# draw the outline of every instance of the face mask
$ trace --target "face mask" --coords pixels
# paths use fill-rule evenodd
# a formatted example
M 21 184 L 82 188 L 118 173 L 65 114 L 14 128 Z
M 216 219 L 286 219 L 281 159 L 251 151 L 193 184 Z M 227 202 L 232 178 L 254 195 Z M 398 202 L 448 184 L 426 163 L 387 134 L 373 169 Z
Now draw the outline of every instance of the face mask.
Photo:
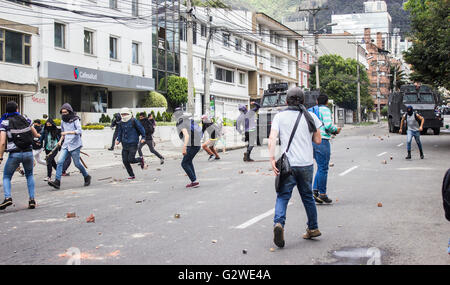
M 71 120 L 71 115 L 69 114 L 64 114 L 66 115 L 62 115 L 62 120 L 65 122 L 69 122 L 70 118 Z
M 411 109 L 407 109 L 407 112 L 410 117 L 413 113 L 413 110 Z
M 132 118 L 131 114 L 127 114 L 129 115 L 122 115 L 122 120 L 123 122 L 127 122 Z

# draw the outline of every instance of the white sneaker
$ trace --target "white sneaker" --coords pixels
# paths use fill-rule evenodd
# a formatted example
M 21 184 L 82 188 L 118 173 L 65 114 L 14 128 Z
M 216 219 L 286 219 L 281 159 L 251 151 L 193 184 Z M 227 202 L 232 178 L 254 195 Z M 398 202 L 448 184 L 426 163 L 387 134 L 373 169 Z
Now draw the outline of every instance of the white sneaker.
M 51 180 L 51 178 L 50 177 L 46 177 L 45 179 L 44 177 L 44 181 L 46 181 L 46 182 Z

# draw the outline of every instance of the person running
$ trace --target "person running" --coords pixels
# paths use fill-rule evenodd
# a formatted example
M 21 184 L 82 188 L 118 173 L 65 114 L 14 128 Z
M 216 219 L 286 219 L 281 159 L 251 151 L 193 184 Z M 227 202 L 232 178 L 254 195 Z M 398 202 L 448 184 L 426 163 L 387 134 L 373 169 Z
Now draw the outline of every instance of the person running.
M 411 159 L 411 148 L 412 138 L 414 137 L 419 149 L 421 159 L 424 159 L 423 148 L 420 139 L 420 134 L 423 130 L 423 127 L 425 119 L 421 116 L 415 112 L 412 106 L 407 106 L 407 111 L 402 118 L 400 125 L 400 133 L 402 133 L 403 128 L 403 124 L 406 124 L 407 136 L 407 155 L 404 159 Z
M 63 165 L 66 160 L 67 156 L 71 156 L 75 166 L 80 170 L 84 178 L 84 186 L 89 186 L 91 182 L 91 177 L 83 166 L 80 161 L 80 153 L 82 146 L 82 141 L 81 137 L 82 133 L 82 129 L 80 119 L 73 110 L 70 104 L 66 103 L 61 106 L 60 113 L 62 115 L 61 128 L 61 137 L 58 143 L 61 147 L 61 153 L 57 165 L 55 181 L 49 181 L 48 184 L 56 189 L 60 189 Z
M 149 148 L 151 153 L 155 154 L 160 160 L 160 165 L 164 164 L 164 157 L 155 150 L 154 145 L 155 145 L 153 141 L 153 135 L 155 128 L 154 124 L 146 117 L 144 113 L 140 113 L 139 116 L 139 120 L 145 130 L 145 143 L 140 142 L 138 148 L 138 152 L 140 157 L 143 157 L 142 149 L 144 145 L 148 145 Z
M 141 123 L 133 117 L 129 108 L 125 107 L 121 109 L 121 121 L 118 125 L 118 134 L 116 142 L 117 146 L 120 142 L 122 145 L 122 160 L 125 167 L 128 173 L 129 177 L 128 179 L 131 180 L 135 179 L 135 175 L 131 166 L 131 164 L 135 164 L 139 163 L 143 170 L 145 166 L 144 158 L 141 156 L 137 158 L 135 157 L 138 149 L 139 140 L 139 136 L 141 136 L 140 143 L 145 143 L 145 139 L 146 135 L 145 130 Z
M 241 104 L 239 106 L 240 115 L 237 119 L 236 124 L 236 129 L 240 134 L 245 133 L 245 142 L 247 142 L 247 150 L 244 154 L 243 162 L 255 162 L 251 157 L 251 153 L 257 141 L 257 133 L 255 117 L 257 111 L 259 110 L 260 106 L 258 103 L 254 102 L 252 103 L 255 107 L 249 111 L 248 111 L 246 106 Z
M 112 142 L 111 147 L 107 150 L 113 151 L 116 141 L 118 133 L 118 124 L 121 120 L 120 114 L 119 113 L 115 113 L 117 114 L 114 114 L 113 119 L 111 125 L 111 129 L 115 128 L 112 140 Z
M 181 165 L 184 170 L 190 179 L 191 183 L 187 184 L 185 188 L 195 188 L 199 187 L 199 183 L 197 179 L 193 163 L 193 159 L 200 150 L 201 144 L 202 133 L 201 129 L 196 122 L 192 119 L 190 115 L 184 114 L 181 108 L 176 108 L 174 115 L 176 122 L 177 132 L 179 137 L 183 142 L 183 146 L 182 150 L 183 158 Z
M 312 192 L 313 164 L 313 147 L 312 142 L 319 144 L 321 143 L 320 127 L 323 123 L 314 114 L 307 111 L 303 105 L 305 97 L 303 92 L 299 87 L 288 89 L 287 96 L 288 109 L 275 115 L 273 120 L 269 138 L 269 150 L 271 165 L 276 176 L 280 175 L 275 158 L 275 150 L 278 136 L 280 137 L 281 145 L 281 149 L 285 152 L 291 167 L 291 172 L 282 178 L 280 188 L 276 200 L 274 220 L 274 243 L 281 248 L 285 246 L 284 233 L 287 207 L 292 194 L 292 190 L 296 185 L 300 194 L 308 219 L 306 232 L 303 236 L 304 239 L 309 239 L 320 236 L 321 234 L 318 228 L 317 217 L 317 211 Z M 288 150 L 288 145 L 292 135 L 292 141 Z
M 57 164 L 55 158 L 59 151 L 58 143 L 61 137 L 61 131 L 56 125 L 52 119 L 48 119 L 45 124 L 41 138 L 41 141 L 44 149 L 47 156 L 47 177 L 43 181 L 51 181 L 52 172 L 52 168 L 57 169 Z M 58 147 L 50 156 L 48 156 L 53 150 Z M 69 158 L 71 157 L 67 156 Z
M 6 104 L 6 113 L 2 116 L 0 126 L 0 165 L 3 161 L 3 156 L 5 151 L 9 153 L 8 158 L 3 171 L 3 186 L 5 199 L 0 205 L 0 210 L 3 210 L 12 205 L 11 188 L 11 180 L 17 168 L 22 164 L 24 168 L 29 196 L 29 209 L 33 209 L 36 207 L 35 196 L 35 183 L 33 173 L 34 162 L 32 150 L 33 138 L 39 138 L 40 136 L 29 119 L 24 118 L 18 111 L 18 106 L 16 102 L 11 101 Z
M 202 122 L 202 132 L 204 134 L 206 130 L 209 136 L 207 140 L 203 143 L 202 148 L 209 154 L 209 158 L 208 161 L 219 160 L 220 160 L 220 157 L 215 147 L 219 137 L 219 129 L 216 123 L 212 122 L 212 120 L 206 115 L 201 116 Z
M 331 110 L 328 107 L 328 95 L 321 93 L 317 100 L 318 106 L 308 109 L 315 114 L 323 124 L 320 129 L 322 140 L 320 144 L 313 143 L 314 154 L 314 158 L 317 164 L 317 171 L 314 179 L 313 192 L 315 201 L 320 204 L 325 203 L 329 204 L 333 201 L 327 197 L 327 181 L 331 151 L 330 141 L 331 139 L 331 135 L 335 135 L 340 133 L 341 129 L 332 124 Z

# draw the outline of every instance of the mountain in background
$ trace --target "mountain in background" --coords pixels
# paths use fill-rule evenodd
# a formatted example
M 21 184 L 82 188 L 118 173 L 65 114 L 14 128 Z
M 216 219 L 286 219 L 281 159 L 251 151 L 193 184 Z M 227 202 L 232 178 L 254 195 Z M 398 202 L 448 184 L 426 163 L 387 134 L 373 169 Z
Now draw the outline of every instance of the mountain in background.
M 268 15 L 279 21 L 282 21 L 283 17 L 294 17 L 299 14 L 297 11 L 299 7 L 306 8 L 321 6 L 325 6 L 329 7 L 329 10 L 325 10 L 320 12 L 317 17 L 319 27 L 331 22 L 331 14 L 339 14 L 364 13 L 364 7 L 363 3 L 368 0 L 221 0 L 232 8 L 263 12 Z M 385 0 L 388 7 L 388 11 L 392 18 L 393 28 L 400 28 L 402 33 L 409 32 L 410 30 L 410 26 L 409 13 L 403 10 L 403 6 L 404 0 Z

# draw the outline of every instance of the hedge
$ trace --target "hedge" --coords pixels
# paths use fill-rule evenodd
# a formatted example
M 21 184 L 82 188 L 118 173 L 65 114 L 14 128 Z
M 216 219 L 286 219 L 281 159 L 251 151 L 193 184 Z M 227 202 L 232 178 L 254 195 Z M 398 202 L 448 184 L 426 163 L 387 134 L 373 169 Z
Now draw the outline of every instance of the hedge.
M 104 128 L 104 126 L 102 125 L 83 125 L 82 128 L 84 130 L 103 130 Z

